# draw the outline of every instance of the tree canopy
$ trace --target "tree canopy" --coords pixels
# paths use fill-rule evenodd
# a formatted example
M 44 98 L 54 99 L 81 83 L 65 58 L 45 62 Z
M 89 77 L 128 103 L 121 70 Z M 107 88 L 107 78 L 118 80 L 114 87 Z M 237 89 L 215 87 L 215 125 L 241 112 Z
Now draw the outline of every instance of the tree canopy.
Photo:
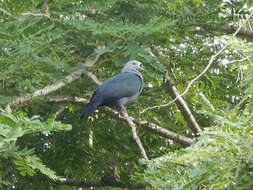
M 249 0 L 161 0 L 53 0 L 1 0 L 0 5 L 0 184 L 0 189 L 74 189 L 139 189 L 253 189 L 253 119 L 252 115 L 253 77 L 253 29 L 253 3 Z M 123 115 L 115 108 L 104 107 L 99 109 L 83 120 L 79 119 L 82 110 L 96 88 L 104 80 L 120 72 L 126 62 L 134 59 L 141 61 L 144 66 L 143 77 L 145 82 L 143 91 L 136 102 L 126 106 L 127 112 Z

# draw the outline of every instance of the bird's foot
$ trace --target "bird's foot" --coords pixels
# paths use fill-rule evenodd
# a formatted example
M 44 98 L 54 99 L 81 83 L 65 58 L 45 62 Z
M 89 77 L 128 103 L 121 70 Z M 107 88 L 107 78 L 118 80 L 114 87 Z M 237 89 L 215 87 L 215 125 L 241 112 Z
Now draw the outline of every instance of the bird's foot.
M 124 117 L 124 113 L 126 113 L 126 108 L 124 106 L 120 106 L 119 112 L 120 116 Z

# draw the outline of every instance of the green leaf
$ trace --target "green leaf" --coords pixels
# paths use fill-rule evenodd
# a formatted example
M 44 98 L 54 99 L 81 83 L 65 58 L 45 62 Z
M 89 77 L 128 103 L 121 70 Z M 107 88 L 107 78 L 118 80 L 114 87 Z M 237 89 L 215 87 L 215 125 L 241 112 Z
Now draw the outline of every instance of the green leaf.
M 22 171 L 19 173 L 23 176 L 26 176 L 26 171 Z
M 10 133 L 8 135 L 7 140 L 12 141 L 16 141 L 18 137 L 20 137 L 24 135 L 24 133 L 21 126 L 13 126 L 11 129 Z

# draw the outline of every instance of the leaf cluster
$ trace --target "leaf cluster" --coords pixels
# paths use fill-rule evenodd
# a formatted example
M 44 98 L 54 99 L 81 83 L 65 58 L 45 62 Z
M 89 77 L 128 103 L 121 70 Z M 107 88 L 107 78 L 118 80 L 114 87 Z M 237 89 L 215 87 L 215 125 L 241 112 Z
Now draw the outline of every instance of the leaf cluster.
M 19 178 L 19 176 L 34 176 L 38 171 L 46 175 L 54 180 L 62 180 L 64 179 L 56 175 L 54 171 L 53 171 L 43 164 L 39 157 L 35 153 L 34 148 L 30 149 L 26 148 L 20 148 L 17 144 L 18 140 L 25 137 L 30 134 L 43 133 L 41 134 L 47 135 L 54 132 L 65 130 L 71 130 L 71 125 L 67 125 L 57 121 L 54 119 L 49 119 L 45 122 L 40 122 L 39 117 L 35 115 L 31 118 L 26 117 L 24 113 L 20 111 L 17 116 L 14 116 L 9 107 L 5 110 L 0 110 L 0 161 L 1 169 L 0 173 L 1 177 L 0 184 L 2 188 L 6 185 L 9 185 Z M 17 169 L 17 171 L 13 173 L 13 169 Z M 8 174 L 11 173 L 11 175 Z

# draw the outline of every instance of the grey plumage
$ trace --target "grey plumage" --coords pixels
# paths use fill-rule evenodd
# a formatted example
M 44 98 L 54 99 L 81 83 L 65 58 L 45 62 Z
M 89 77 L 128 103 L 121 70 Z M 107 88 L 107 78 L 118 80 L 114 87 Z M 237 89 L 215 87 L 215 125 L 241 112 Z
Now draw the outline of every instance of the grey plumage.
M 85 108 L 80 118 L 82 119 L 87 115 L 93 111 L 99 106 L 117 106 L 122 108 L 125 104 L 133 102 L 138 96 L 141 92 L 143 88 L 143 79 L 142 74 L 138 70 L 143 70 L 143 66 L 141 62 L 134 60 L 126 63 L 121 72 L 118 74 L 108 79 L 101 84 L 94 92 L 90 101 Z

